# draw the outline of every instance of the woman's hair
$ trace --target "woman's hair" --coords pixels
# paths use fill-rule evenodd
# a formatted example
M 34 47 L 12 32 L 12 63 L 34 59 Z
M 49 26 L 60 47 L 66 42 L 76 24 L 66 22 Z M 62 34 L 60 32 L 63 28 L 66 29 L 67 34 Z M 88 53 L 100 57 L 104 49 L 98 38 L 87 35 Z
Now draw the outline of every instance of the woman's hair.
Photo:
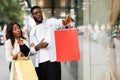
M 12 46 L 14 47 L 15 39 L 14 35 L 13 34 L 13 27 L 15 24 L 19 26 L 20 30 L 21 28 L 19 24 L 15 22 L 10 22 L 12 23 L 7 24 L 6 33 L 6 37 L 7 41 L 9 38 L 11 41 Z M 21 29 L 21 36 L 20 37 L 24 39 L 25 39 L 23 36 L 22 31 Z

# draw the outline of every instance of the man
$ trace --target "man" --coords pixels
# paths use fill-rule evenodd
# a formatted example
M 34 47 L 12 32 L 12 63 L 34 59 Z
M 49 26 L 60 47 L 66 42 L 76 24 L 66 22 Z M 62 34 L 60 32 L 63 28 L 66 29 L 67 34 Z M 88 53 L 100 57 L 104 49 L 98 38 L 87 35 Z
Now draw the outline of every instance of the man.
M 33 49 L 31 50 L 33 54 L 34 53 L 35 54 L 36 53 L 35 63 L 35 67 L 39 80 L 61 80 L 61 64 L 58 62 L 56 62 L 53 46 L 52 42 L 53 40 L 52 41 L 53 35 L 53 31 L 54 29 L 50 28 L 54 26 L 52 24 L 51 26 L 51 22 L 50 20 L 48 21 L 43 20 L 43 17 L 41 9 L 39 6 L 33 6 L 31 9 L 31 14 L 37 25 L 37 26 L 32 29 L 30 33 L 30 41 L 31 45 L 33 42 L 35 46 L 31 48 Z M 61 25 L 61 21 L 57 21 L 60 22 Z M 54 18 L 53 20 L 55 20 Z M 59 24 L 58 25 L 59 27 Z
M 37 25 L 31 30 L 30 35 L 30 45 L 31 43 L 33 47 L 31 48 L 31 52 L 32 54 L 36 54 L 35 63 L 35 67 L 37 74 L 39 78 L 39 80 L 61 80 L 61 66 L 60 62 L 56 62 L 56 58 L 54 42 L 54 30 L 58 29 L 59 28 L 63 25 L 63 20 L 61 19 L 57 19 L 53 18 L 46 20 L 43 19 L 43 17 L 41 9 L 39 6 L 33 6 L 31 9 L 31 14 Z

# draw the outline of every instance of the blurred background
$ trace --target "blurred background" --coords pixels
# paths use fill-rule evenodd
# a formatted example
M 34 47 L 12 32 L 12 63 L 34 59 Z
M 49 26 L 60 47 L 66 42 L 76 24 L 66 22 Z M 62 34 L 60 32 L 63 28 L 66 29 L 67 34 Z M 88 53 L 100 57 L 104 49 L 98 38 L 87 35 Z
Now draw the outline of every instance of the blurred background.
M 36 5 L 40 6 L 43 12 L 43 15 L 45 19 L 47 19 L 53 17 L 58 18 L 62 18 L 64 19 L 67 14 L 70 14 L 75 21 L 75 27 L 81 27 L 79 26 L 85 27 L 89 25 L 93 26 L 98 25 L 97 29 L 99 26 L 103 25 L 105 26 L 110 23 L 110 26 L 120 25 L 120 6 L 114 6 L 116 5 L 120 5 L 120 0 L 115 0 L 119 2 L 115 2 L 114 0 L 0 0 L 0 64 L 1 62 L 0 69 L 1 73 L 0 74 L 0 80 L 9 80 L 9 77 L 8 64 L 5 59 L 5 55 L 4 46 L 5 36 L 6 24 L 12 21 L 18 22 L 21 26 L 25 37 L 29 39 L 29 33 L 31 29 L 35 26 L 35 22 L 34 21 L 31 17 L 30 12 L 30 8 L 35 5 Z M 106 55 L 103 53 L 106 53 L 105 47 L 102 45 L 91 40 L 91 33 L 88 37 L 88 39 L 86 39 L 86 34 L 85 36 L 82 31 L 80 31 L 78 32 L 80 51 L 81 55 L 81 59 L 78 61 L 63 62 L 62 65 L 62 80 L 103 80 L 101 77 L 103 72 L 106 70 L 106 66 L 108 66 L 107 62 L 105 61 L 106 59 Z M 103 42 L 107 40 L 105 38 Z M 94 29 L 94 27 L 91 28 Z

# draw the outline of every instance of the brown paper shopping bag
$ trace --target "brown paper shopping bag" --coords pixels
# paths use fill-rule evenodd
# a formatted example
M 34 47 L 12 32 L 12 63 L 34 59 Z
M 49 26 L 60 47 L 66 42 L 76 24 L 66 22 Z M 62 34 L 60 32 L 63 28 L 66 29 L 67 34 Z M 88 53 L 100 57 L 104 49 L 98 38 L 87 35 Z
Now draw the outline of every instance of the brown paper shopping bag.
M 58 62 L 66 61 L 79 60 L 80 60 L 80 50 L 78 40 L 78 36 L 77 29 L 75 28 L 71 28 L 67 29 L 57 30 L 54 32 L 55 37 L 55 41 L 56 51 L 56 57 Z

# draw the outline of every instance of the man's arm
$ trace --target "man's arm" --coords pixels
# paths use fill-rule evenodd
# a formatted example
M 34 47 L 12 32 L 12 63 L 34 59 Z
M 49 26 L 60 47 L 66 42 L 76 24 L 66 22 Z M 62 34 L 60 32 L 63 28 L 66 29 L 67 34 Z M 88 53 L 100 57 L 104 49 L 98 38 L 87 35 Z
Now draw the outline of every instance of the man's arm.
M 36 54 L 37 53 L 34 47 L 35 47 L 34 37 L 35 33 L 35 28 L 33 28 L 30 32 L 29 41 L 30 39 L 30 55 Z

